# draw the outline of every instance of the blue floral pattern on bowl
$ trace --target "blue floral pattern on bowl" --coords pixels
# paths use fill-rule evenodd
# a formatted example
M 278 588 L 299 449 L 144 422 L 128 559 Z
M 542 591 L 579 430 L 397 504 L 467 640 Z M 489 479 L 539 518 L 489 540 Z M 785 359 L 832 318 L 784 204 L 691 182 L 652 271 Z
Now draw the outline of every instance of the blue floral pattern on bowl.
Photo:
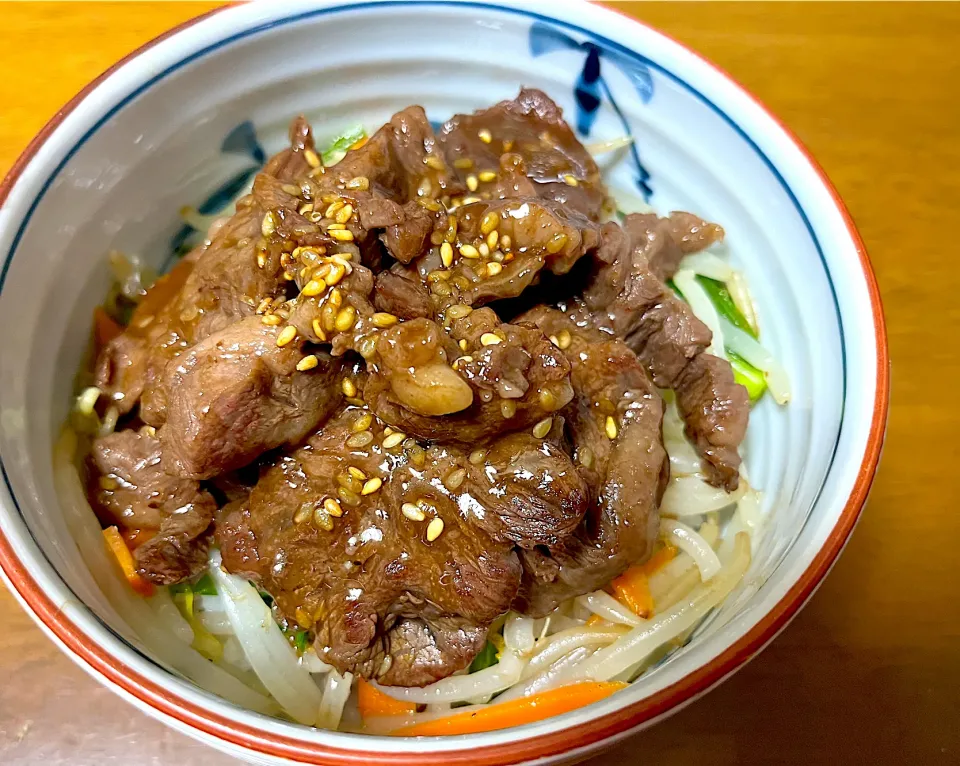
M 587 55 L 582 68 L 574 86 L 574 96 L 577 108 L 576 125 L 578 131 L 583 137 L 588 137 L 605 98 L 620 120 L 626 136 L 634 137 L 629 122 L 618 105 L 607 82 L 602 74 L 601 63 L 605 59 L 618 68 L 632 83 L 643 103 L 648 103 L 654 95 L 654 85 L 650 70 L 639 58 L 627 57 L 618 51 L 590 41 L 579 42 L 565 33 L 543 22 L 532 23 L 529 33 L 529 46 L 531 54 L 535 57 L 563 50 L 581 51 Z M 651 176 L 640 160 L 639 150 L 635 140 L 630 146 L 630 155 L 636 169 L 636 183 L 645 200 L 649 201 L 653 192 L 649 182 Z
M 245 121 L 237 126 L 223 139 L 220 149 L 221 153 L 239 155 L 250 158 L 253 164 L 237 172 L 206 197 L 196 208 L 201 215 L 212 215 L 222 212 L 234 200 L 251 178 L 266 162 L 267 156 L 257 136 L 255 127 L 251 121 Z M 173 257 L 178 257 L 184 254 L 197 230 L 186 222 L 171 239 L 170 247 Z
M 589 137 L 604 99 L 615 112 L 627 136 L 634 138 L 629 122 L 617 103 L 602 73 L 602 60 L 608 60 L 628 77 L 643 103 L 648 103 L 654 95 L 654 84 L 649 68 L 643 62 L 591 41 L 580 42 L 546 23 L 537 21 L 529 29 L 529 46 L 531 55 L 535 57 L 563 50 L 581 51 L 587 55 L 574 87 L 574 95 L 576 106 L 576 128 L 582 136 Z M 208 216 L 223 212 L 266 161 L 266 154 L 259 140 L 253 123 L 248 120 L 235 127 L 223 140 L 220 147 L 221 153 L 249 157 L 252 163 L 226 180 L 196 207 L 201 215 Z M 641 161 L 635 140 L 628 149 L 636 171 L 636 183 L 645 200 L 649 201 L 653 191 L 650 184 L 650 175 Z M 198 230 L 185 222 L 170 241 L 171 259 L 182 256 L 189 248 Z M 442 123 L 434 120 L 430 123 L 438 131 Z

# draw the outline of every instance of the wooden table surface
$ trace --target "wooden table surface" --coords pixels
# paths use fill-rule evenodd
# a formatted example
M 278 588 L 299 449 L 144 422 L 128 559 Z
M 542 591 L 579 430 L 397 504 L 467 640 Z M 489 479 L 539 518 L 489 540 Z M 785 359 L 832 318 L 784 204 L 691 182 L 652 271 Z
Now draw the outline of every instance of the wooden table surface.
M 956 244 L 937 229 L 960 227 L 960 4 L 616 4 L 687 43 L 731 73 L 785 121 L 809 147 L 845 198 L 873 259 L 885 305 L 893 364 L 893 397 L 886 448 L 868 507 L 843 557 L 806 609 L 761 656 L 715 692 L 595 763 L 714 764 L 753 763 L 960 763 L 960 611 L 958 607 L 960 515 L 957 508 L 955 431 L 960 421 L 952 395 L 960 375 L 960 280 Z M 0 590 L 0 761 L 5 764 L 164 764 L 217 766 L 233 762 L 147 718 L 90 679 L 46 640 L 5 591 Z M 191 3 L 41 4 L 1 3 L 0 8 L 0 171 L 4 171 L 47 119 L 83 85 L 124 54 L 173 25 L 212 6 Z

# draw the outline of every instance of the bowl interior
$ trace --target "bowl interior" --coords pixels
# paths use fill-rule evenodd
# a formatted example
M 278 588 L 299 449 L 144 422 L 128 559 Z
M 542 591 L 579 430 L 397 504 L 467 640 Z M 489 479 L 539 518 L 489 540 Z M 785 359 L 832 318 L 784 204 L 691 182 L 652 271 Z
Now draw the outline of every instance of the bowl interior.
M 870 374 L 854 370 L 856 362 L 873 369 L 867 342 L 846 337 L 842 328 L 862 326 L 864 305 L 843 223 L 799 154 L 738 91 L 671 42 L 602 10 L 585 30 L 574 13 L 555 8 L 551 14 L 475 4 L 388 3 L 302 10 L 238 8 L 219 14 L 148 52 L 109 79 L 69 116 L 24 171 L 0 213 L 0 251 L 3 255 L 0 323 L 7 330 L 3 343 L 0 439 L 7 493 L 1 528 L 40 585 L 94 638 L 125 663 L 162 682 L 177 696 L 220 705 L 152 660 L 134 626 L 124 623 L 92 579 L 65 522 L 64 501 L 56 493 L 51 466 L 52 445 L 71 403 L 73 376 L 88 346 L 91 312 L 108 291 L 108 251 L 136 254 L 160 269 L 183 227 L 177 211 L 186 204 L 214 213 L 218 188 L 249 173 L 284 143 L 287 121 L 302 111 L 312 122 L 319 144 L 351 124 L 378 125 L 408 103 L 421 103 L 435 122 L 515 95 L 520 85 L 542 88 L 557 101 L 588 143 L 632 134 L 635 148 L 606 158 L 609 186 L 628 208 L 647 194 L 656 211 L 690 210 L 725 226 L 730 260 L 746 274 L 758 305 L 763 343 L 784 362 L 794 394 L 784 409 L 767 397 L 753 410 L 745 454 L 750 478 L 764 493 L 765 530 L 755 543 L 754 563 L 744 586 L 703 624 L 690 643 L 640 682 L 594 708 L 534 726 L 536 733 L 554 730 L 649 696 L 714 658 L 762 619 L 802 572 L 833 529 L 852 477 L 834 474 L 857 456 L 864 429 L 841 433 L 851 390 L 871 405 Z M 348 748 L 403 749 L 407 745 L 305 730 L 272 721 L 269 726 Z M 231 712 L 256 726 L 267 724 L 253 713 Z M 518 730 L 484 737 L 504 740 L 530 734 Z

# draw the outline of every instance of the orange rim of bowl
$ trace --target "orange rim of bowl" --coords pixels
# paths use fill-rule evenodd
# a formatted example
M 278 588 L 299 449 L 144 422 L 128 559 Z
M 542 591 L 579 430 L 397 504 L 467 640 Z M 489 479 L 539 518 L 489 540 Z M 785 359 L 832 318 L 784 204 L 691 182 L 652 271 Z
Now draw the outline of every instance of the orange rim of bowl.
M 889 357 L 881 299 L 877 283 L 866 249 L 846 206 L 825 173 L 796 135 L 732 76 L 678 40 L 634 18 L 608 7 L 630 21 L 666 38 L 732 83 L 781 129 L 811 165 L 841 215 L 857 253 L 870 298 L 874 326 L 877 361 L 876 394 L 867 443 L 854 486 L 834 528 L 808 567 L 776 605 L 749 631 L 711 661 L 650 696 L 601 717 L 578 724 L 576 728 L 544 734 L 506 743 L 432 753 L 390 753 L 347 749 L 314 743 L 242 724 L 183 699 L 125 665 L 94 642 L 59 609 L 28 572 L 4 534 L 0 531 L 0 568 L 33 614 L 76 658 L 101 677 L 162 715 L 198 732 L 263 755 L 305 763 L 319 762 L 352 766 L 373 762 L 403 766 L 421 766 L 425 763 L 461 764 L 465 766 L 501 766 L 550 757 L 599 743 L 667 713 L 714 686 L 753 657 L 786 626 L 813 593 L 842 550 L 857 521 L 868 496 L 881 453 L 889 404 Z M 226 5 L 179 24 L 131 52 L 87 85 L 51 118 L 21 154 L 0 185 L 1 206 L 21 174 L 51 134 L 91 91 L 118 69 L 166 39 L 230 6 Z

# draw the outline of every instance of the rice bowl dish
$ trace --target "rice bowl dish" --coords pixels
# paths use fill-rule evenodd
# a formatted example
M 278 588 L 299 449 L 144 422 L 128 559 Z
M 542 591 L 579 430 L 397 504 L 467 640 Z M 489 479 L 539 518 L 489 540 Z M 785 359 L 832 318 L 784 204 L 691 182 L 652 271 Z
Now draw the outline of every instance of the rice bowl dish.
M 746 280 L 710 248 L 723 242 L 723 228 L 690 214 L 629 210 L 606 194 L 599 168 L 545 93 L 523 89 L 515 99 L 469 115 L 455 115 L 435 133 L 419 106 L 405 109 L 372 135 L 356 126 L 319 149 L 303 117 L 290 124 L 290 148 L 274 156 L 218 215 L 181 212 L 194 234 L 181 238 L 181 254 L 168 273 L 154 279 L 134 260 L 113 252 L 116 286 L 94 317 L 94 355 L 61 442 L 64 486 L 81 484 L 104 527 L 102 576 L 119 567 L 130 593 L 145 597 L 158 630 L 181 642 L 175 668 L 235 702 L 317 727 L 402 736 L 483 731 L 541 719 L 612 694 L 688 638 L 703 617 L 737 586 L 751 562 L 751 536 L 760 533 L 759 494 L 741 474 L 739 450 L 751 403 L 769 392 L 781 406 L 790 399 L 786 373 L 758 342 L 758 317 Z M 593 155 L 622 151 L 631 141 L 614 139 L 592 147 Z
M 58 116 L 5 183 L 1 317 L 21 328 L 4 346 L 0 566 L 30 611 L 73 658 L 153 715 L 228 752 L 265 763 L 387 757 L 402 762 L 550 760 L 589 748 L 674 709 L 751 657 L 793 615 L 836 557 L 855 519 L 875 465 L 886 392 L 882 320 L 867 263 L 839 201 L 787 134 L 734 85 L 682 48 L 599 7 L 589 23 L 565 13 L 434 3 L 429 18 L 386 3 L 323 9 L 233 8 L 151 48 Z M 424 246 L 440 265 L 424 273 L 389 254 L 385 227 L 368 234 L 389 255 L 378 264 L 368 259 L 359 198 L 324 203 L 316 221 L 325 239 L 267 251 L 265 269 L 286 283 L 280 305 L 236 307 L 231 322 L 185 339 L 180 369 L 156 376 L 124 412 L 110 381 L 99 380 L 88 343 L 91 312 L 104 343 L 131 331 L 134 313 L 147 330 L 150 302 L 204 259 L 246 210 L 252 241 L 267 236 L 266 209 L 299 211 L 317 199 L 264 207 L 249 186 L 287 142 L 283 123 L 303 109 L 311 118 L 317 167 L 336 174 L 391 115 L 422 102 L 439 137 L 447 120 L 514 97 L 523 82 L 555 98 L 601 177 L 595 181 L 582 154 L 571 184 L 558 172 L 544 184 L 568 196 L 608 188 L 588 226 L 577 219 L 539 260 L 500 244 L 509 227 L 495 226 L 498 248 L 479 240 L 498 157 L 471 172 L 441 158 L 461 189 L 451 196 L 409 188 L 394 203 L 425 197 L 444 209 L 423 211 L 457 218 L 457 236 Z M 636 270 L 609 268 L 616 295 L 589 290 L 596 270 L 633 259 L 601 258 L 592 231 L 621 227 L 627 247 L 683 220 L 672 211 L 685 209 L 712 241 L 683 257 L 657 302 L 679 306 L 711 333 L 702 354 L 725 361 L 751 421 L 726 444 L 702 442 L 676 389 L 652 380 L 640 336 L 614 304 Z M 207 477 L 238 446 L 235 432 L 210 427 L 202 408 L 163 405 L 214 392 L 221 364 L 204 364 L 216 343 L 263 361 L 254 385 L 209 400 L 220 414 L 265 394 L 274 414 L 247 419 L 249 443 L 283 423 L 281 442 Z M 600 575 L 583 544 L 602 542 L 597 487 L 608 447 L 649 446 L 621 462 L 651 491 L 622 518 L 637 519 L 613 568 Z M 398 383 L 381 349 L 360 345 L 376 313 L 387 356 L 425 347 L 472 390 L 467 410 L 432 412 L 429 396 L 408 407 L 418 387 Z M 416 62 L 401 57 L 392 42 L 415 22 L 456 27 L 476 15 L 477 61 L 465 66 L 456 91 L 425 77 L 438 56 L 459 56 L 452 41 L 433 37 Z M 487 575 L 455 585 L 401 570 L 391 592 L 374 587 L 396 571 L 367 563 L 374 527 L 432 570 L 441 550 Z M 320 563 L 354 571 L 298 598 L 250 558 L 274 559 L 279 548 Z M 276 58 L 332 23 L 364 44 L 343 52 L 336 66 L 359 87 L 336 97 L 325 61 Z M 434 300 L 430 272 L 450 270 L 450 305 L 413 318 L 378 303 L 418 280 Z M 325 344 L 296 307 L 332 299 L 351 305 L 340 324 L 363 327 L 354 348 L 336 349 L 337 320 Z M 540 196 L 519 216 L 524 194 L 496 196 L 514 227 L 529 219 L 567 226 L 583 205 Z M 159 486 L 152 520 L 125 514 L 143 481 L 126 481 L 138 460 L 181 482 L 171 493 Z M 605 372 L 631 384 L 633 407 L 620 409 L 583 394 Z M 531 360 L 523 375 L 504 380 L 489 362 L 497 352 Z M 516 297 L 488 296 L 520 267 L 537 275 Z M 371 620 L 344 620 L 350 577 Z M 301 301 L 303 255 L 327 270 Z M 537 505 L 538 514 L 504 515 L 496 493 Z M 238 267 L 209 282 L 228 303 Z M 588 298 L 606 318 L 597 328 L 576 311 Z M 458 499 L 480 495 L 488 523 L 475 534 L 477 508 Z M 157 95 L 183 105 L 156 122 Z M 424 460 L 424 481 L 393 481 Z M 430 663 L 400 647 L 437 648 Z M 295 216 L 272 221 L 285 241 Z M 457 548 L 470 533 L 480 542 L 468 556 Z M 465 398 L 451 382 L 443 407 Z M 431 438 L 423 423 L 452 423 Z M 369 313 L 353 300 L 357 292 L 373 299 Z M 160 531 L 167 516 L 184 526 Z

